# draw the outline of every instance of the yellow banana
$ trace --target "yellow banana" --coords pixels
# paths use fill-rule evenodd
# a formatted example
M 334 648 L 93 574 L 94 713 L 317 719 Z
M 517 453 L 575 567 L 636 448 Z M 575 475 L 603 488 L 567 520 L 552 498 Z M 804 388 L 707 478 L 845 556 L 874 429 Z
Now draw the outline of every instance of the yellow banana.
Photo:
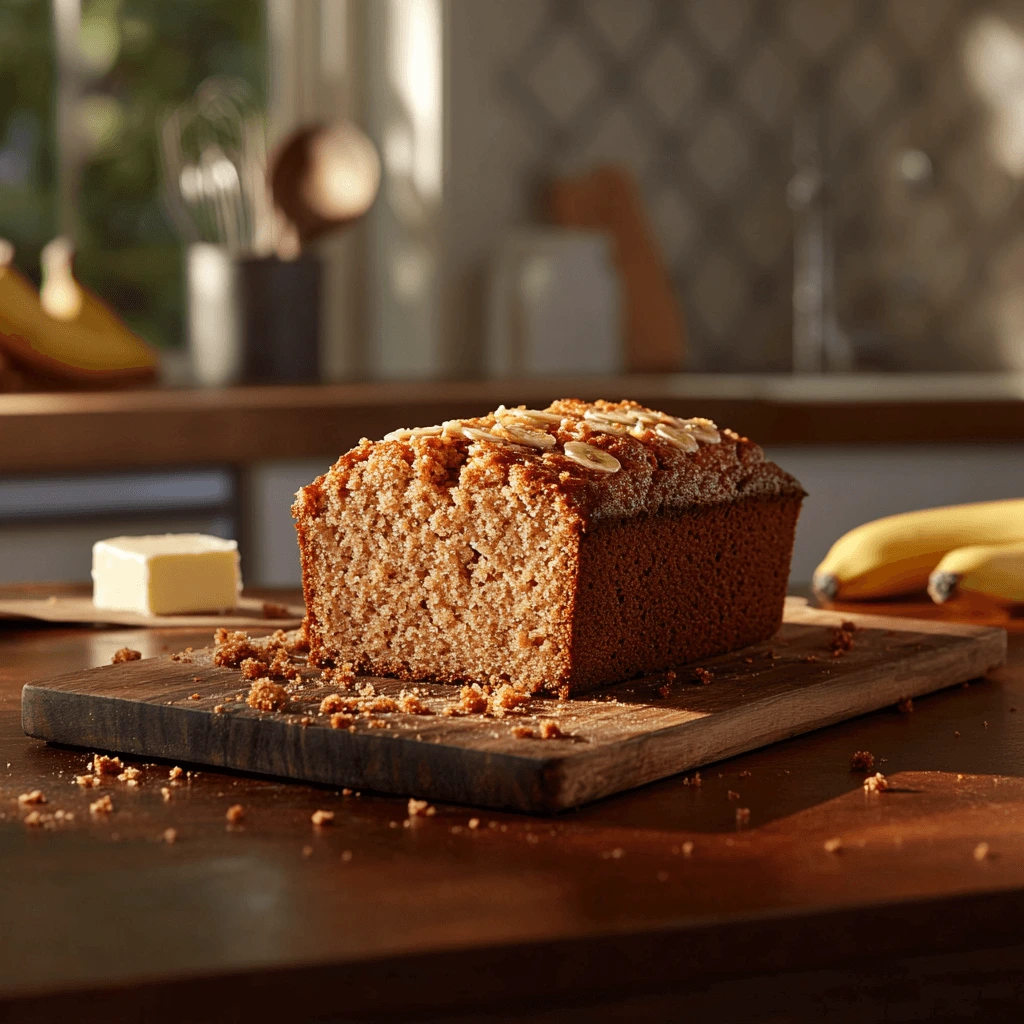
M 923 591 L 927 586 L 929 575 L 948 551 L 971 544 L 1008 544 L 1024 540 L 1024 499 L 1003 500 L 936 508 L 890 516 L 864 524 L 847 533 L 834 544 L 814 574 L 814 590 L 828 599 L 868 599 L 895 596 Z
M 24 338 L 29 347 L 41 356 L 78 368 L 94 371 L 155 368 L 157 360 L 156 352 L 133 333 L 97 298 L 81 288 L 81 306 L 77 315 L 69 320 L 56 319 L 44 310 L 34 286 L 12 266 L 0 266 L 0 331 Z
M 976 592 L 1006 603 L 1024 603 L 1024 541 L 1012 544 L 998 545 L 974 545 L 954 549 L 944 556 L 929 577 L 928 593 L 936 603 L 943 603 L 960 591 Z

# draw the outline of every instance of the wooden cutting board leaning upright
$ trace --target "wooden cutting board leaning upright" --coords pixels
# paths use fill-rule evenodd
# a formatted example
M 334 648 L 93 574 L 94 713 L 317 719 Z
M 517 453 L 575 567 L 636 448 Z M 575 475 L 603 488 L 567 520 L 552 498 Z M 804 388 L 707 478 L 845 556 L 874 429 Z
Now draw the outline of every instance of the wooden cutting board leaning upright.
M 337 687 L 322 682 L 314 670 L 303 687 L 294 688 L 283 712 L 260 712 L 244 703 L 248 687 L 236 669 L 214 667 L 211 650 L 133 661 L 27 684 L 23 691 L 23 728 L 29 736 L 73 746 L 229 768 L 313 782 L 497 808 L 550 814 L 984 675 L 1006 659 L 1006 631 L 996 628 L 821 611 L 790 597 L 781 631 L 769 642 L 680 668 L 677 674 L 621 683 L 573 700 L 536 699 L 500 718 L 479 714 L 452 717 L 443 713 L 458 697 L 459 687 L 418 684 L 430 714 L 385 713 L 358 717 L 351 728 L 332 728 L 330 715 L 319 715 L 320 701 Z M 360 686 L 371 681 L 378 695 L 395 696 L 407 685 L 391 679 L 358 679 Z M 857 627 L 850 635 L 840 629 L 849 620 Z

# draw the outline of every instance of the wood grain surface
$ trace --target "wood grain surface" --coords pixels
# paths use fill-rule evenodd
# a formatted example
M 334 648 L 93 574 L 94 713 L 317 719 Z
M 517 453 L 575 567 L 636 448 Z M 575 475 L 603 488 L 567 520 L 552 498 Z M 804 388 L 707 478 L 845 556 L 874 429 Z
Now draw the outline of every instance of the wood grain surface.
M 208 642 L 209 631 L 76 628 L 0 621 L 0 989 L 0 1020 L 26 1021 L 250 1022 L 260 1020 L 603 1022 L 635 1020 L 739 1021 L 1016 1020 L 1024 993 L 1024 638 L 1011 635 L 1008 662 L 985 679 L 918 698 L 909 714 L 890 707 L 708 766 L 698 788 L 679 775 L 550 819 L 437 803 L 434 817 L 407 817 L 406 800 L 199 768 L 170 782 L 168 760 L 128 759 L 141 773 L 135 788 L 106 775 L 97 790 L 76 786 L 88 755 L 23 736 L 19 692 L 26 681 L 103 666 L 120 647 L 134 646 L 149 658 Z M 866 794 L 849 758 L 858 750 L 871 751 L 893 786 L 882 794 Z M 30 827 L 32 810 L 72 812 L 58 828 Z M 88 806 L 103 794 L 112 798 L 111 813 L 91 815 Z M 318 808 L 334 812 L 333 823 L 317 830 L 310 820 Z M 17 796 L 39 789 L 47 804 L 19 806 Z M 235 803 L 244 807 L 244 819 L 230 826 L 224 814 Z M 749 824 L 737 827 L 736 806 L 750 808 Z
M 883 375 L 853 396 L 847 380 L 792 377 L 710 377 L 693 374 L 651 374 L 616 377 L 581 377 L 494 381 L 357 383 L 316 386 L 260 386 L 198 390 L 155 389 L 97 394 L 0 394 L 0 472 L 23 473 L 86 471 L 154 466 L 241 465 L 273 459 L 324 458 L 326 465 L 364 436 L 379 437 L 398 426 L 435 423 L 445 419 L 480 415 L 501 403 L 539 405 L 570 395 L 586 399 L 627 397 L 676 415 L 703 415 L 750 436 L 763 445 L 826 444 L 962 443 L 1024 440 L 1024 399 L 1012 378 L 992 393 L 978 393 L 959 378 L 952 384 L 894 394 L 893 387 L 900 375 Z
M 351 729 L 334 729 L 318 709 L 323 698 L 337 689 L 312 670 L 281 713 L 257 711 L 244 702 L 248 687 L 236 670 L 213 666 L 211 649 L 118 664 L 26 685 L 22 698 L 23 727 L 29 736 L 75 746 L 191 762 L 344 787 L 533 813 L 557 812 L 982 675 L 1005 660 L 1006 632 L 985 627 L 842 615 L 808 608 L 802 599 L 789 598 L 784 627 L 770 642 L 699 663 L 714 679 L 703 686 L 691 665 L 670 680 L 663 676 L 614 686 L 577 700 L 536 699 L 499 719 L 485 714 L 451 718 L 443 712 L 457 699 L 458 687 L 418 684 L 431 715 L 367 714 Z M 836 657 L 829 647 L 836 627 L 852 618 L 857 627 L 852 649 Z M 396 697 L 409 683 L 362 677 L 382 696 Z M 555 721 L 562 735 L 551 740 L 538 738 L 543 721 Z M 512 728 L 526 726 L 535 736 L 518 739 Z

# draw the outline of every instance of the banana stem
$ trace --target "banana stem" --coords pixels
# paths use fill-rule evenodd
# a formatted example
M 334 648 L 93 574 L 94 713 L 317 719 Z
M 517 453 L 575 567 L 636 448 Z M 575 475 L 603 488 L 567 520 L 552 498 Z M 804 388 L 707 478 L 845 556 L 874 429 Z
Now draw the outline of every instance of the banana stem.
M 928 586 L 928 594 L 936 604 L 944 603 L 954 596 L 962 577 L 961 574 L 944 571 L 937 571 L 930 574 Z

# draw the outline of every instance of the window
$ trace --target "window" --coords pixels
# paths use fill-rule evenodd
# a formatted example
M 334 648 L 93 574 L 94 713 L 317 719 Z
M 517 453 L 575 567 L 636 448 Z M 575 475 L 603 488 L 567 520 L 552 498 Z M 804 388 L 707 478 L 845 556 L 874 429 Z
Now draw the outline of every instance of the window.
M 16 244 L 16 265 L 38 283 L 40 249 L 57 233 L 69 234 L 77 245 L 76 270 L 78 278 L 107 301 L 146 339 L 164 348 L 180 345 L 185 334 L 181 244 L 165 209 L 157 136 L 165 112 L 189 99 L 202 81 L 216 74 L 244 81 L 258 106 L 266 103 L 266 33 L 263 0 L 51 0 L 4 0 L 0 7 L 0 234 Z

